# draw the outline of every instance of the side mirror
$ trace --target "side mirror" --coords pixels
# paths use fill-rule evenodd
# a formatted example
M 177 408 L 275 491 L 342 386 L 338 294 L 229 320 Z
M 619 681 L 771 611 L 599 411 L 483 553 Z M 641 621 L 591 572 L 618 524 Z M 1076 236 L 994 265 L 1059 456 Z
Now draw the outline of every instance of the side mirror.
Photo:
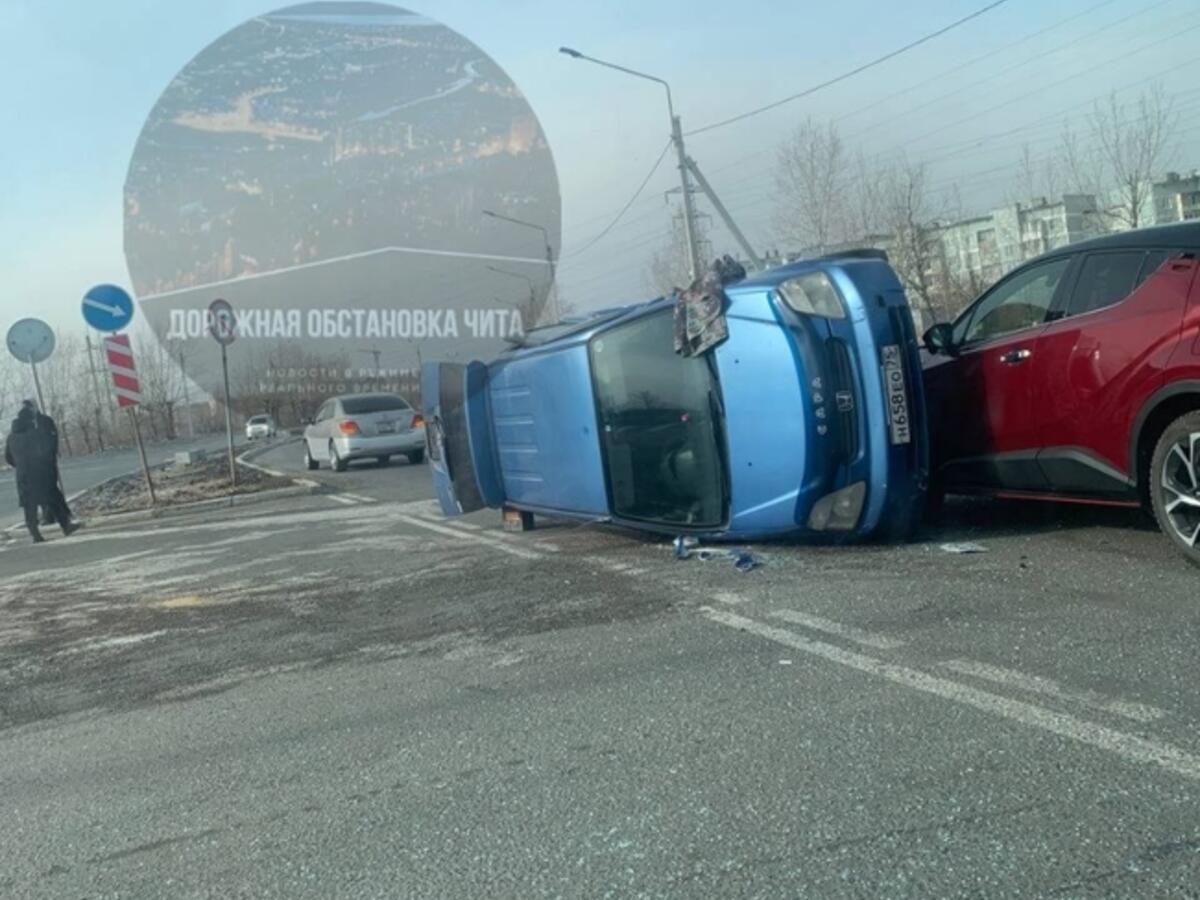
M 923 337 L 923 344 L 930 354 L 944 353 L 948 355 L 953 355 L 953 326 L 949 323 L 937 323 L 927 330 Z

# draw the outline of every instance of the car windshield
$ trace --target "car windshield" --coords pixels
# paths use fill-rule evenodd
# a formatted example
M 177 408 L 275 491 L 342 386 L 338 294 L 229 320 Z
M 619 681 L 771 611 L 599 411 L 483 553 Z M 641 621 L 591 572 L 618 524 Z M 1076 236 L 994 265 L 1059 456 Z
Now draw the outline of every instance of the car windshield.
M 266 416 L 255 416 L 250 419 L 248 424 L 254 425 L 265 424 L 269 423 L 270 419 Z
M 411 409 L 410 405 L 401 397 L 394 395 L 370 395 L 372 396 L 352 397 L 344 398 L 341 402 L 343 411 L 348 415 L 361 415 L 397 411 L 405 411 Z
M 595 337 L 590 344 L 590 355 L 605 466 L 614 514 L 627 519 L 697 528 L 718 526 L 724 517 L 724 476 L 720 443 L 719 388 L 707 357 L 681 357 L 673 351 L 674 330 L 671 312 L 663 311 L 627 322 Z

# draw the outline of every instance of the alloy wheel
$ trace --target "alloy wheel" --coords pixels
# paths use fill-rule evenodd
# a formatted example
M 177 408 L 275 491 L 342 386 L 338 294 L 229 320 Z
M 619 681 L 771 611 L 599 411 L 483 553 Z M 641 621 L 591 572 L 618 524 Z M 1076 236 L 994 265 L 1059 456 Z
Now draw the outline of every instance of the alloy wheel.
M 1173 445 L 1163 463 L 1160 484 L 1163 511 L 1167 520 L 1184 543 L 1195 549 L 1200 549 L 1200 431 L 1182 435 Z

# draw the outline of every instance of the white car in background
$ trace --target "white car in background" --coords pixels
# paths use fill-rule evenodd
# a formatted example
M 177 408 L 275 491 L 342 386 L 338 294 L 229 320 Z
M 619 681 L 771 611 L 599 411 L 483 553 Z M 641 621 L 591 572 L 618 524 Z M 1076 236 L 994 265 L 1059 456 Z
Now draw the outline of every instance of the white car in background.
M 326 461 L 331 469 L 338 472 L 344 471 L 351 460 L 373 458 L 385 466 L 392 456 L 403 455 L 414 465 L 423 462 L 425 454 L 425 425 L 423 419 L 404 398 L 392 393 L 365 393 L 331 398 L 324 403 L 304 431 L 304 456 L 306 468 L 316 470 L 322 461 Z
M 275 437 L 277 433 L 277 427 L 272 417 L 268 415 L 254 415 L 247 420 L 245 428 L 247 440 L 267 439 Z

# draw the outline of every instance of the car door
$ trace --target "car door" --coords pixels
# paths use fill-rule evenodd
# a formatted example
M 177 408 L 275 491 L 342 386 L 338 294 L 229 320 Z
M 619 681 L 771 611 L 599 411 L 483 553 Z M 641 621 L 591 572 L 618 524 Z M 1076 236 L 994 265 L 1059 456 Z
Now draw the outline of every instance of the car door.
M 1061 291 L 1072 260 L 1068 255 L 1032 263 L 1010 274 L 981 297 L 956 321 L 950 352 L 933 360 L 924 373 L 933 404 L 931 427 L 939 476 L 948 487 L 975 487 L 1038 491 L 1046 486 L 1036 462 L 1038 427 L 1031 409 L 1032 365 L 1036 344 Z
M 1195 261 L 1180 259 L 1180 252 L 1140 248 L 1088 252 L 1081 259 L 1059 317 L 1041 332 L 1033 363 L 1034 406 L 1043 448 L 1038 458 L 1051 490 L 1111 496 L 1131 493 L 1132 479 L 1129 426 L 1145 399 L 1159 387 L 1183 322 Z
M 314 418 L 313 423 L 306 430 L 306 439 L 308 440 L 310 453 L 316 459 L 325 451 L 328 439 L 328 424 L 331 419 L 333 401 L 329 400 L 320 406 Z

